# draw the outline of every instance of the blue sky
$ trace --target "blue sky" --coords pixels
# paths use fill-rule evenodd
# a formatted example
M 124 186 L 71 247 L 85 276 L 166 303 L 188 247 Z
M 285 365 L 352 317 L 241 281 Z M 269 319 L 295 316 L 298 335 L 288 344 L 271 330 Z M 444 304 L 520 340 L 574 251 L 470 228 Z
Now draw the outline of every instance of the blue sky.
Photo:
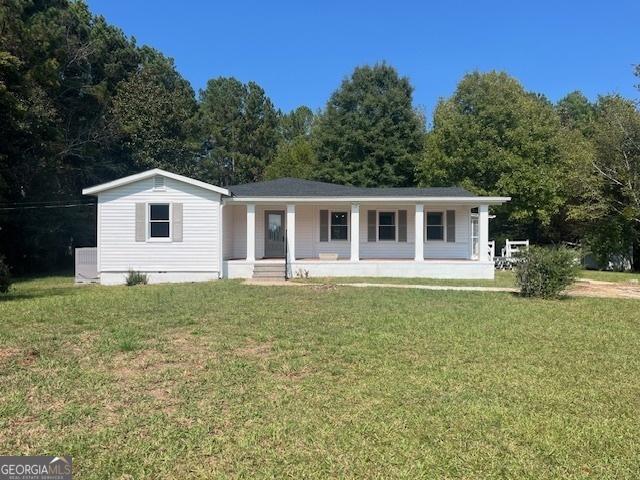
M 599 94 L 616 92 L 635 99 L 640 95 L 633 85 L 640 82 L 632 75 L 633 65 L 640 63 L 640 1 L 578 1 L 548 0 L 407 2 L 397 1 L 288 1 L 228 2 L 173 0 L 88 0 L 91 9 L 136 38 L 139 44 L 148 44 L 174 58 L 178 69 L 191 83 L 196 91 L 205 86 L 207 79 L 219 76 L 234 76 L 243 81 L 254 80 L 264 88 L 277 107 L 287 111 L 303 104 L 315 109 L 323 107 L 329 96 L 356 65 L 386 61 L 410 78 L 415 90 L 413 103 L 430 113 L 438 98 L 452 94 L 460 78 L 467 72 L 475 70 L 504 70 L 519 79 L 527 89 L 541 92 L 554 101 L 577 88 L 593 99 Z

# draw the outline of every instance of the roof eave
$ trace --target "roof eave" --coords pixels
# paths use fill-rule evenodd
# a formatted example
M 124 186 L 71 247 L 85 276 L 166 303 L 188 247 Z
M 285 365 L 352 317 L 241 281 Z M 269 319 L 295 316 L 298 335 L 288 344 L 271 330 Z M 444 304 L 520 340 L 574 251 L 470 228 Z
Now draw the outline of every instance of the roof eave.
M 280 196 L 276 197 L 262 196 L 234 196 L 224 199 L 225 203 L 333 203 L 340 202 L 397 203 L 442 203 L 499 205 L 511 200 L 511 197 L 457 197 L 453 196 L 439 197 L 415 197 L 399 196 L 395 197 L 377 196 L 370 197 L 320 196 L 309 197 L 291 196 Z

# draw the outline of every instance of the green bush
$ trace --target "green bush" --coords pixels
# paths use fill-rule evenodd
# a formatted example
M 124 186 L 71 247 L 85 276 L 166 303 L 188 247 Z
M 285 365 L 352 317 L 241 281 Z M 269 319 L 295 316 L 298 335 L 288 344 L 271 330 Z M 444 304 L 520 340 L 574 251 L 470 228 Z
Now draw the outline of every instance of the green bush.
M 516 283 L 520 289 L 521 295 L 528 297 L 555 298 L 561 295 L 564 290 L 575 282 L 579 267 L 575 252 L 565 247 L 530 247 L 528 251 L 524 252 L 518 257 L 518 261 L 515 266 Z
M 0 255 L 0 293 L 7 293 L 9 290 L 12 283 L 11 275 L 10 274 L 9 267 L 6 263 L 4 257 Z
M 148 275 L 144 273 L 137 271 L 133 270 L 129 270 L 126 278 L 126 282 L 127 286 L 132 286 L 141 284 L 145 286 L 148 282 Z

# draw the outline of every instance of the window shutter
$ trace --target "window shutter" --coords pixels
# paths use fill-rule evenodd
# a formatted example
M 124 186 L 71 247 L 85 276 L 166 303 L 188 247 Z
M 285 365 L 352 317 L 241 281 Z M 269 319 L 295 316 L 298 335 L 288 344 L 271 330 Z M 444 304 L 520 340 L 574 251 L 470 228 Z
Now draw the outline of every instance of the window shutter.
M 368 210 L 368 217 L 367 215 L 368 223 L 368 242 L 375 242 L 377 237 L 376 232 L 376 210 Z
M 446 210 L 446 238 L 447 242 L 453 243 L 456 241 L 455 236 L 456 232 L 455 231 L 455 210 Z
M 320 241 L 323 242 L 327 242 L 328 240 L 328 210 L 320 210 Z
M 398 210 L 398 242 L 407 242 L 407 210 Z
M 146 203 L 135 203 L 135 242 L 144 242 L 146 239 Z
M 172 242 L 183 242 L 183 203 L 172 203 L 172 220 L 171 224 L 172 234 Z

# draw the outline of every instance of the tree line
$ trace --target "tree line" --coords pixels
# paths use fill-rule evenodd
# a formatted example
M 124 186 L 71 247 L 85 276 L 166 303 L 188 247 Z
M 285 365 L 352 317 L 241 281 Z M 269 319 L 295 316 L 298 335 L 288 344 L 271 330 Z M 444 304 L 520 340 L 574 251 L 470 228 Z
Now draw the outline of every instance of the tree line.
M 95 243 L 95 208 L 80 193 L 82 188 L 157 166 L 219 185 L 227 185 L 289 176 L 362 186 L 462 186 L 478 194 L 513 196 L 513 201 L 497 209 L 491 235 L 496 238 L 528 238 L 537 243 L 569 241 L 584 244 L 602 260 L 612 253 L 627 253 L 640 239 L 640 114 L 636 101 L 606 94 L 593 102 L 577 91 L 554 103 L 539 93 L 527 91 L 517 80 L 503 72 L 472 72 L 463 77 L 451 97 L 440 99 L 430 120 L 414 105 L 412 82 L 386 63 L 357 67 L 338 87 L 319 112 L 303 106 L 289 112 L 279 111 L 259 84 L 228 77 L 213 78 L 197 94 L 176 69 L 172 60 L 148 46 L 138 46 L 135 40 L 90 11 L 84 2 L 61 0 L 5 0 L 0 6 L 0 249 L 16 273 L 47 270 L 69 265 L 73 247 Z

